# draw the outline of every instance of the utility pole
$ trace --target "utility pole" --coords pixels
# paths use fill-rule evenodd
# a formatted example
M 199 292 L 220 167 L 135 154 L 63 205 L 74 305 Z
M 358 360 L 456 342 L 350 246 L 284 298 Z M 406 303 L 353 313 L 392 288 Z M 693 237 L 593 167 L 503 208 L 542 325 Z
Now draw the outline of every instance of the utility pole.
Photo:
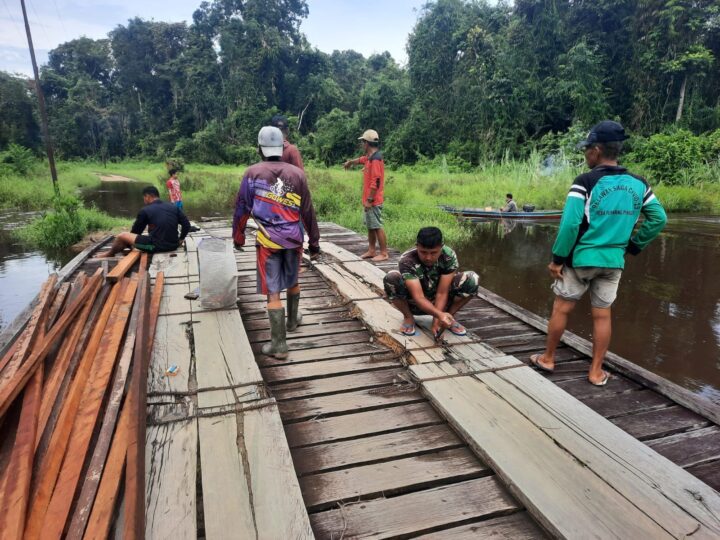
M 40 83 L 39 74 L 31 34 L 26 8 L 24 0 L 20 0 L 29 48 L 34 74 L 35 85 L 41 119 L 41 126 L 46 148 L 54 190 L 56 195 L 60 195 L 58 184 L 51 138 L 49 132 L 47 115 L 44 97 Z

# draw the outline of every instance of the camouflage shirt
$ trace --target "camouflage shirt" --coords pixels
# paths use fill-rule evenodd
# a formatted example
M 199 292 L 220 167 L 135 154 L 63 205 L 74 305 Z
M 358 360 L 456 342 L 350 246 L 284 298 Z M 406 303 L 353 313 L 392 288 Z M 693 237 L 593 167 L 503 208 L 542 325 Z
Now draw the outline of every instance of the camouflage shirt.
M 416 248 L 411 249 L 402 254 L 399 263 L 399 270 L 404 280 L 419 279 L 425 297 L 431 300 L 435 298 L 439 282 L 440 276 L 456 273 L 459 267 L 457 257 L 454 251 L 449 246 L 443 246 L 439 259 L 433 266 L 429 267 L 424 265 L 419 259 Z

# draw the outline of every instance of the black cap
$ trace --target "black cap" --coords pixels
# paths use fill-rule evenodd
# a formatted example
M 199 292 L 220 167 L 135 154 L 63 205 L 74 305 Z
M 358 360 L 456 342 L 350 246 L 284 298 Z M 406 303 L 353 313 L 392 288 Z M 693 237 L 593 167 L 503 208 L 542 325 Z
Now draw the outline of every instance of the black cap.
M 617 122 L 609 120 L 604 120 L 593 126 L 588 134 L 586 139 L 578 143 L 576 147 L 578 149 L 584 149 L 593 144 L 600 143 L 624 141 L 628 138 L 622 125 Z
M 276 114 L 271 118 L 270 125 L 277 128 L 282 129 L 288 129 L 288 119 L 284 115 Z

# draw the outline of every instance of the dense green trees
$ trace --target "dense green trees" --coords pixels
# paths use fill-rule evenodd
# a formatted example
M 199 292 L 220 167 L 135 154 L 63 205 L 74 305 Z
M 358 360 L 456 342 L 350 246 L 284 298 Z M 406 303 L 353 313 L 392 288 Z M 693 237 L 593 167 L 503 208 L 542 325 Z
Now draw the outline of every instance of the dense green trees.
M 353 152 L 358 131 L 372 126 L 380 132 L 389 162 L 399 164 L 447 153 L 468 163 L 524 154 L 546 134 L 591 124 L 607 116 L 620 119 L 637 134 L 649 135 L 671 126 L 697 133 L 720 128 L 720 105 L 717 97 L 720 84 L 720 0 L 520 0 L 492 5 L 481 0 L 436 0 L 425 5 L 407 42 L 408 64 L 401 68 L 387 52 L 367 58 L 353 51 L 320 52 L 310 45 L 300 29 L 309 9 L 305 0 L 215 0 L 202 2 L 189 25 L 132 19 L 99 41 L 81 37 L 54 48 L 41 72 L 54 136 L 60 157 L 121 158 L 140 155 L 155 158 L 177 155 L 188 160 L 237 163 L 253 159 L 256 130 L 277 111 L 289 115 L 306 158 L 335 164 Z M 0 151 L 12 143 L 40 149 L 31 90 L 26 81 L 0 73 Z

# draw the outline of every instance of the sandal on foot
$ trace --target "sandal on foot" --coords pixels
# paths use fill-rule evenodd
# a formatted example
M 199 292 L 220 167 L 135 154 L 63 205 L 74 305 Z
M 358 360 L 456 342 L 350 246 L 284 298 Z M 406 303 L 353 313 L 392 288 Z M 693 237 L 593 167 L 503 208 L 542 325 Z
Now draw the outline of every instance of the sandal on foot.
M 543 365 L 539 362 L 540 358 L 544 356 L 541 354 L 535 354 L 530 357 L 529 361 L 531 365 L 535 367 L 541 371 L 548 373 L 553 373 L 555 368 L 549 368 Z
M 450 332 L 457 336 L 466 336 L 467 334 L 467 330 L 462 325 L 457 322 L 454 322 L 448 329 Z
M 416 328 L 414 324 L 409 324 L 403 323 L 401 326 L 400 333 L 405 336 L 414 336 L 418 335 L 417 329 Z
M 588 378 L 588 382 L 593 385 L 596 386 L 605 386 L 610 378 L 610 374 L 607 372 L 603 371 L 604 376 L 602 380 L 601 381 L 596 383 L 592 381 Z

